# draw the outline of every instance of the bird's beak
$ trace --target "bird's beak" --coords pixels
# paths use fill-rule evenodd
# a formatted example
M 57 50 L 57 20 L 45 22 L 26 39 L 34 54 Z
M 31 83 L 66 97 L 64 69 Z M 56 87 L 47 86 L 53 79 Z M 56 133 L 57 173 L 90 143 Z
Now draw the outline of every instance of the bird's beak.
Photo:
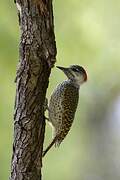
M 73 79 L 74 77 L 75 76 L 71 73 L 70 68 L 60 67 L 62 66 L 55 66 L 58 68 L 63 71 L 66 76 L 70 79 Z
M 69 69 L 64 67 L 58 66 L 56 66 L 57 68 L 61 70 L 65 73 L 65 72 Z
M 58 68 L 63 71 L 65 75 L 69 78 L 72 77 L 73 79 L 73 77 L 72 73 L 71 73 L 69 68 L 62 67 L 60 66 L 55 66 Z

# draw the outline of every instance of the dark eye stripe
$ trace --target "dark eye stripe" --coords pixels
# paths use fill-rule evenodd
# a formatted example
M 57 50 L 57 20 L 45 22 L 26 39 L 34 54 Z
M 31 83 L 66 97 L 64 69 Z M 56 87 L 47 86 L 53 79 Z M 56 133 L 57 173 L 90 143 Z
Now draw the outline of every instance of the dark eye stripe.
M 74 65 L 70 66 L 70 68 L 75 72 L 81 73 L 86 75 L 86 72 L 82 66 Z
M 73 71 L 78 72 L 79 72 L 79 69 L 75 68 L 72 68 Z

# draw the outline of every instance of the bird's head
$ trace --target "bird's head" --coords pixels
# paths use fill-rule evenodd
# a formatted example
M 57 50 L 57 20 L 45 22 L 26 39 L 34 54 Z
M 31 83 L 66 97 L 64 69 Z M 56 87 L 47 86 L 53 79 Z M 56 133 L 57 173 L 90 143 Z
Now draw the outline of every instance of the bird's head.
M 55 66 L 64 72 L 68 78 L 69 79 L 71 80 L 76 84 L 80 86 L 82 84 L 86 81 L 87 81 L 87 74 L 84 68 L 78 65 L 71 65 L 71 66 L 67 68 L 65 67 Z

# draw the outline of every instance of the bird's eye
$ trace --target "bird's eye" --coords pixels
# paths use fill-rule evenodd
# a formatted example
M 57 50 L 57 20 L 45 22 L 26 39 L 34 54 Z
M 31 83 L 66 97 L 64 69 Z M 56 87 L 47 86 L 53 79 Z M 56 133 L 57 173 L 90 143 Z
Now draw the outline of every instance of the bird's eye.
M 79 72 L 79 70 L 75 68 L 71 69 L 75 72 Z

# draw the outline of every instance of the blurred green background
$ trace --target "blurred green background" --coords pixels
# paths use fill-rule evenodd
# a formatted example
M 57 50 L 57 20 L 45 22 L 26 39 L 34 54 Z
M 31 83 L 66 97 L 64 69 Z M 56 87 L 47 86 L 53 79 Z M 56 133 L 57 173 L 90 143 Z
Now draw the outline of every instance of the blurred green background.
M 57 65 L 67 66 L 71 64 L 78 64 L 84 66 L 88 73 L 88 82 L 81 87 L 80 94 L 80 100 L 75 119 L 71 131 L 59 148 L 53 148 L 46 156 L 43 161 L 43 179 L 48 180 L 114 180 L 120 180 L 120 97 L 120 0 L 67 0 L 54 0 L 54 5 L 55 27 L 57 46 L 58 51 L 57 58 Z M 10 171 L 10 165 L 12 148 L 13 134 L 13 120 L 15 89 L 15 84 L 14 82 L 18 57 L 19 31 L 16 7 L 12 1 L 6 0 L 7 1 L 1 0 L 0 9 L 0 84 L 1 82 L 0 91 L 0 160 L 1 164 L 0 173 L 0 180 L 4 180 L 8 179 Z M 55 68 L 52 71 L 47 97 L 49 98 L 52 91 L 58 83 L 60 83 L 65 77 L 63 73 Z M 51 140 L 51 129 L 47 124 L 45 147 Z

